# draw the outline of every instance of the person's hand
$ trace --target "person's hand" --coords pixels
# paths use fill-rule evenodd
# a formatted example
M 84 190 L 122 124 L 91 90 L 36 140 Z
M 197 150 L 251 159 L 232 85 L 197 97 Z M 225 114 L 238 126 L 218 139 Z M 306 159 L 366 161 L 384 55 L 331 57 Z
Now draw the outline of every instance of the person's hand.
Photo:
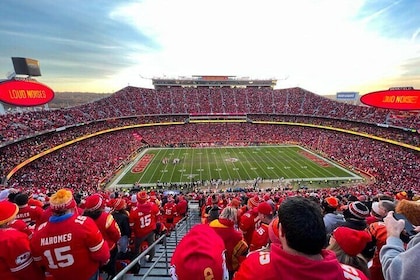
M 414 231 L 418 233 L 419 231 L 420 233 L 420 226 L 415 226 L 414 229 Z
M 393 217 L 394 211 L 390 211 L 384 219 L 384 221 L 387 231 L 387 236 L 389 237 L 394 236 L 392 237 L 397 237 L 399 238 L 401 233 L 404 229 L 405 225 L 405 221 L 401 219 L 399 220 L 397 220 Z

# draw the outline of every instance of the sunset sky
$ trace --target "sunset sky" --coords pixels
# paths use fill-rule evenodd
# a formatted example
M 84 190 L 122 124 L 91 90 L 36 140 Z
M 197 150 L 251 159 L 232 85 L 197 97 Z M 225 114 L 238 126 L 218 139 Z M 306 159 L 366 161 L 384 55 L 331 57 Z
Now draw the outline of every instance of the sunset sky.
M 228 75 L 242 77 L 278 79 L 278 88 L 298 86 L 321 95 L 332 95 L 340 91 L 356 91 L 362 94 L 391 87 L 410 86 L 420 89 L 420 1 L 358 0 L 214 0 L 210 1 L 194 0 L 123 0 L 119 1 L 93 0 L 88 1 L 74 0 L 61 1 L 53 0 L 3 0 L 0 12 L 0 79 L 6 78 L 13 70 L 12 57 L 26 57 L 39 60 L 42 74 L 37 79 L 57 92 L 65 91 L 111 93 L 130 85 L 145 87 L 152 87 L 150 78 L 201 75 Z

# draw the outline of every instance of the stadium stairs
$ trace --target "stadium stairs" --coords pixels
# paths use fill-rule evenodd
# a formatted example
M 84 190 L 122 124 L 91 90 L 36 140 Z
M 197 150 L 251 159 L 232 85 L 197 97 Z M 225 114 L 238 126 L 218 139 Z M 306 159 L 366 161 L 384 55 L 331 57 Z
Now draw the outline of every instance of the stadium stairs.
M 154 280 L 162 280 L 171 279 L 169 271 L 171 258 L 176 247 L 179 242 L 183 237 L 191 228 L 193 226 L 200 223 L 200 213 L 197 201 L 190 201 L 188 215 L 179 222 L 168 237 L 164 235 L 159 238 L 156 242 L 145 251 L 138 256 L 112 279 L 115 280 L 139 280 L 143 279 Z M 155 255 L 153 259 L 149 261 L 144 260 L 148 257 L 148 253 L 152 246 L 155 246 Z M 136 272 L 133 273 L 133 267 L 136 271 L 137 264 L 140 264 L 140 269 Z M 102 275 L 102 279 L 107 280 L 106 275 Z

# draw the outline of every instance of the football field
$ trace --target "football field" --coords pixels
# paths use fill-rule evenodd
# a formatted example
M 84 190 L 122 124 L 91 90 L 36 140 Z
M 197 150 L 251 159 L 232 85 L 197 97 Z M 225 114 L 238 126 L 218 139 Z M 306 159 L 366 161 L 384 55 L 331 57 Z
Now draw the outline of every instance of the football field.
M 155 186 L 159 183 L 185 183 L 213 181 L 238 182 L 251 182 L 258 178 L 266 182 L 283 180 L 294 182 L 316 182 L 362 180 L 360 176 L 342 167 L 337 164 L 298 146 L 268 146 L 234 147 L 192 148 L 147 148 L 113 180 L 111 187 L 126 187 L 133 186 L 136 182 L 143 186 Z

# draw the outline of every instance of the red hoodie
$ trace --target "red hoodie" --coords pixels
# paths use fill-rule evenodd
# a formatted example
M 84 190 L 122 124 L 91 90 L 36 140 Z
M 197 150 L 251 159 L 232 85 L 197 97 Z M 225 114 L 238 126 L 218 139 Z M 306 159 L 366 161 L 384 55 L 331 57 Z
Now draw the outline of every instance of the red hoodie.
M 340 264 L 332 251 L 326 250 L 322 250 L 321 254 L 324 260 L 312 260 L 303 256 L 293 255 L 286 252 L 282 249 L 280 244 L 273 244 L 270 251 L 262 250 L 251 253 L 240 266 L 240 268 L 234 276 L 233 280 L 261 279 L 268 280 L 298 280 L 302 279 L 319 280 L 342 280 L 346 279 L 357 280 L 369 280 L 361 271 L 349 266 Z

